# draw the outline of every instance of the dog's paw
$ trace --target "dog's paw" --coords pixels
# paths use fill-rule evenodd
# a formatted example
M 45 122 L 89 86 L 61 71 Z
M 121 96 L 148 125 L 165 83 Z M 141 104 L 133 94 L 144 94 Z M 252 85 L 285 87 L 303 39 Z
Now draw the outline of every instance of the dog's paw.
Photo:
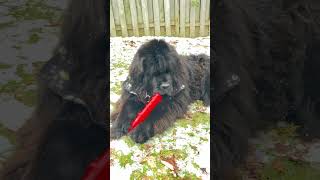
M 127 134 L 128 133 L 128 129 L 130 125 L 129 123 L 120 123 L 122 124 L 117 124 L 113 127 L 110 130 L 110 139 L 118 139 Z
M 121 129 L 117 128 L 111 128 L 110 131 L 110 139 L 118 139 L 125 135 L 125 131 L 124 133 Z
M 152 137 L 154 136 L 154 129 L 152 125 L 153 124 L 146 124 L 148 125 L 143 124 L 139 126 L 135 129 L 134 129 L 132 133 L 130 133 L 130 137 L 137 143 L 142 143 L 140 144 L 144 143 Z

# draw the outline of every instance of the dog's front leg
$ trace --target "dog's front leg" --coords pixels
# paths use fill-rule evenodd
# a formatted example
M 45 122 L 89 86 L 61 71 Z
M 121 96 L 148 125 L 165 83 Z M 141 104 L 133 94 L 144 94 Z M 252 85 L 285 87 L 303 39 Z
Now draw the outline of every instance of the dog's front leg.
M 128 133 L 128 129 L 130 125 L 130 124 L 134 119 L 137 116 L 138 112 L 142 110 L 144 105 L 140 102 L 136 100 L 134 99 L 136 98 L 132 98 L 127 100 L 119 111 L 118 115 L 117 115 L 116 119 L 112 125 L 110 133 L 110 138 L 113 139 L 117 139 L 127 134 Z

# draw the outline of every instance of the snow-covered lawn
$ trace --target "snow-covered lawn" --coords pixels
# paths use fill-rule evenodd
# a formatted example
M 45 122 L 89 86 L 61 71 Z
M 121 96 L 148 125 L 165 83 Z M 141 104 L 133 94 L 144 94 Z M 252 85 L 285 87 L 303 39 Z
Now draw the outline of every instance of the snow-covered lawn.
M 164 133 L 156 136 L 144 144 L 140 145 L 136 143 L 126 136 L 118 140 L 111 141 L 111 179 L 183 179 L 210 179 L 210 119 L 209 115 L 210 109 L 203 107 L 201 102 L 197 102 L 190 106 L 190 110 L 184 119 L 179 119 L 172 128 L 168 130 Z M 110 89 L 111 91 L 111 102 L 110 107 L 112 111 L 112 104 L 117 101 L 119 97 L 121 88 L 121 84 L 125 79 L 127 75 L 129 66 L 133 57 L 140 45 L 154 38 L 160 39 L 164 39 L 169 43 L 175 46 L 179 54 L 196 54 L 203 53 L 210 55 L 210 37 L 196 38 L 155 37 L 131 37 L 129 38 L 110 38 L 110 53 L 111 83 Z

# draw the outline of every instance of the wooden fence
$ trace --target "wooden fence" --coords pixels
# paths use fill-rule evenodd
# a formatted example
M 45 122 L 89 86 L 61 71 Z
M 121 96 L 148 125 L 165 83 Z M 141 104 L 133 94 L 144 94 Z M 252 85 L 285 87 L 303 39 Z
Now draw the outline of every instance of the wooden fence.
M 112 37 L 117 36 L 127 37 L 128 36 L 171 36 L 190 37 L 209 36 L 210 32 L 210 0 L 110 0 L 110 32 Z

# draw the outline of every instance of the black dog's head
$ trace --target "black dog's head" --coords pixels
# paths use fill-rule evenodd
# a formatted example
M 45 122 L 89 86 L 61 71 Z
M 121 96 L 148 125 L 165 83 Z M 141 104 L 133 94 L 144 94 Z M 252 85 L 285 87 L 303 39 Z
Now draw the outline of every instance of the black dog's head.
M 182 62 L 179 56 L 174 47 L 170 45 L 163 40 L 151 40 L 140 47 L 135 55 L 132 63 L 130 67 L 129 74 L 133 82 L 133 89 L 136 89 L 138 93 L 146 91 L 150 95 L 158 92 L 162 95 L 171 97 L 175 95 L 183 85 L 186 78 L 185 67 L 186 66 L 182 66 Z

